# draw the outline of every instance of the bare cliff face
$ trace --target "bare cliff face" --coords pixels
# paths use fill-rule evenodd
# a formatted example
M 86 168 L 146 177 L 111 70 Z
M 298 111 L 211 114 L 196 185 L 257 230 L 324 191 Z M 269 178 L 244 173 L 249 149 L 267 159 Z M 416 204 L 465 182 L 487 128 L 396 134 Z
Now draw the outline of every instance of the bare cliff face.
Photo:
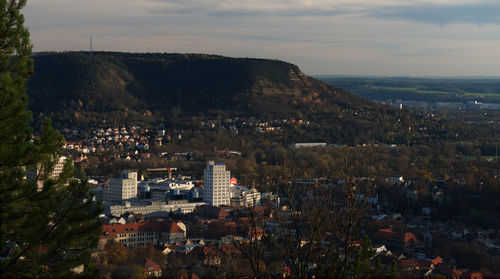
M 309 81 L 307 76 L 302 73 L 299 69 L 295 67 L 290 67 L 288 74 L 288 79 L 283 81 L 275 82 L 277 81 L 270 80 L 265 77 L 260 78 L 255 81 L 253 85 L 251 90 L 253 94 L 260 95 L 284 95 L 297 97 L 302 95 L 306 91 L 308 90 L 311 85 Z

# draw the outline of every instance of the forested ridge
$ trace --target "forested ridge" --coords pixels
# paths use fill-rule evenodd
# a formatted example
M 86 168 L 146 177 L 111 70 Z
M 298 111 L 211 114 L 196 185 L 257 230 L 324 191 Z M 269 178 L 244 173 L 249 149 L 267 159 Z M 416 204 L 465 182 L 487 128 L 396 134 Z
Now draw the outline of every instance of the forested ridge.
M 39 53 L 34 55 L 35 72 L 28 85 L 28 93 L 30 97 L 30 108 L 35 114 L 51 117 L 57 127 L 91 127 L 105 122 L 118 125 L 137 123 L 155 124 L 164 122 L 169 127 L 187 128 L 194 129 L 199 120 L 251 116 L 267 120 L 294 118 L 307 121 L 311 124 L 303 131 L 290 131 L 291 139 L 302 141 L 322 141 L 353 144 L 369 142 L 408 143 L 409 137 L 413 141 L 426 141 L 430 138 L 451 139 L 458 137 L 474 138 L 474 132 L 457 124 L 374 103 L 329 85 L 303 74 L 297 66 L 283 61 L 247 58 L 237 58 L 200 54 L 136 53 L 101 52 L 91 54 L 83 52 L 65 52 L 61 53 Z M 415 127 L 426 127 L 418 131 Z

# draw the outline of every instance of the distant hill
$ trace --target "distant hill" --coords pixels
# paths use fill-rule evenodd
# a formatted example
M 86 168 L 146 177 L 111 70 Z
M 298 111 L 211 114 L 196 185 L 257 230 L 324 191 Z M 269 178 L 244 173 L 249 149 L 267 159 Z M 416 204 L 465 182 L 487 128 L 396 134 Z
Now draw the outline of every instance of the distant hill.
M 94 125 L 103 121 L 118 123 L 147 122 L 152 123 L 160 121 L 173 125 L 180 119 L 189 119 L 196 116 L 215 117 L 219 115 L 233 116 L 251 116 L 275 119 L 294 117 L 310 121 L 315 132 L 313 137 L 303 139 L 314 140 L 347 141 L 347 138 L 362 137 L 362 141 L 374 140 L 391 141 L 410 126 L 423 125 L 428 121 L 409 112 L 378 105 L 305 75 L 296 65 L 276 60 L 241 58 L 231 58 L 212 55 L 196 54 L 137 53 L 97 52 L 92 55 L 82 52 L 66 52 L 62 53 L 39 53 L 34 55 L 35 73 L 28 83 L 28 93 L 30 97 L 30 108 L 35 114 L 49 116 L 60 126 Z

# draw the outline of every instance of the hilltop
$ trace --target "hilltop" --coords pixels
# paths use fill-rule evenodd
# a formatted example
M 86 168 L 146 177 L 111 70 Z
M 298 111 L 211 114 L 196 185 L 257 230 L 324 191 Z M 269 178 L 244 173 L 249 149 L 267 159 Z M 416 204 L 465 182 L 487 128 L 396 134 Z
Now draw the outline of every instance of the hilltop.
M 302 136 L 303 140 L 319 140 L 345 142 L 361 142 L 376 141 L 391 142 L 398 141 L 403 142 L 408 133 L 408 127 L 419 126 L 440 127 L 440 124 L 404 110 L 399 110 L 386 106 L 381 106 L 305 75 L 296 65 L 276 60 L 245 58 L 232 58 L 213 55 L 195 54 L 140 53 L 97 52 L 92 55 L 82 52 L 66 52 L 62 53 L 39 53 L 34 55 L 35 73 L 29 82 L 30 109 L 37 115 L 51 116 L 57 126 L 84 126 L 95 125 L 103 122 L 120 124 L 125 123 L 154 123 L 163 122 L 170 126 L 186 125 L 199 118 L 253 116 L 268 119 L 276 119 L 294 117 L 312 122 L 307 131 L 298 131 L 302 135 L 313 130 L 313 134 Z

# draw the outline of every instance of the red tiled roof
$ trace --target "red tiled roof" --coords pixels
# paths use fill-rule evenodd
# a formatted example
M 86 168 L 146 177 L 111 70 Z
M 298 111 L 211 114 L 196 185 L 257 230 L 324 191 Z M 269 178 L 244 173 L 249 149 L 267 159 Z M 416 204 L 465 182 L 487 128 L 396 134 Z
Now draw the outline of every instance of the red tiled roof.
M 447 277 L 452 277 L 454 274 L 454 268 L 449 265 L 441 264 L 439 264 L 435 266 L 433 270 L 433 273 L 443 275 Z
M 250 228 L 249 234 L 252 238 L 256 238 L 255 237 L 259 238 L 264 236 L 265 234 L 264 230 L 260 227 L 256 227 L 251 229 Z
M 443 263 L 443 259 L 441 257 L 437 256 L 436 258 L 432 259 L 432 263 L 435 265 L 437 265 Z
M 163 221 L 157 220 L 155 221 L 149 221 L 137 223 L 119 224 L 103 225 L 103 229 L 100 236 L 104 239 L 111 239 L 116 238 L 118 234 L 122 234 L 138 232 L 159 232 L 163 231 L 174 232 L 184 232 L 174 221 Z
M 150 272 L 159 271 L 161 270 L 161 267 L 156 263 L 150 259 L 148 258 L 147 257 L 144 265 L 146 272 Z
M 227 245 L 223 247 L 222 248 L 222 252 L 223 252 L 228 255 L 240 254 L 241 253 L 239 249 L 236 246 L 232 245 Z
M 215 250 L 211 248 L 206 246 L 200 247 L 201 246 L 196 246 L 192 251 L 191 253 L 200 257 L 205 257 L 209 255 L 215 255 L 217 254 Z
M 419 269 L 419 265 L 418 261 L 417 261 L 413 259 L 402 259 L 400 262 L 401 268 L 402 270 L 407 271 L 412 271 L 416 269 Z
M 237 224 L 233 221 L 229 222 L 225 222 L 224 225 L 227 227 L 235 227 L 236 225 Z
M 411 241 L 417 242 L 418 241 L 414 234 L 409 232 L 402 233 L 398 233 L 394 232 L 389 228 L 390 229 L 380 229 L 376 234 L 377 237 L 383 239 L 388 239 L 394 241 L 398 241 L 402 242 L 407 243 Z
M 170 222 L 166 224 L 166 232 L 173 233 L 180 233 L 184 232 L 184 230 L 178 226 L 178 224 L 174 221 L 170 221 Z
M 484 274 L 480 272 L 475 272 L 467 271 L 463 273 L 460 278 L 473 279 L 480 279 L 484 278 Z

